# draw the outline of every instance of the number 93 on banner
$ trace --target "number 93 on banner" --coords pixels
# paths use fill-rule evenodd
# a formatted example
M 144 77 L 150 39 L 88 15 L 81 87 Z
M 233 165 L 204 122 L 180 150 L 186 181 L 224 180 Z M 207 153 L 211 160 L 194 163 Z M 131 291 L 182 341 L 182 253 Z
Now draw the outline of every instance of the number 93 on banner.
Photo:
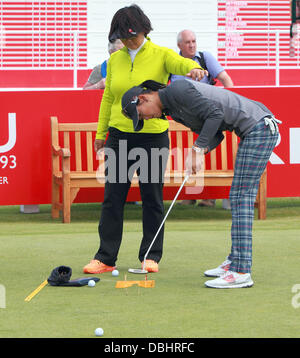
M 12 169 L 16 168 L 17 163 L 16 160 L 16 156 L 14 155 L 8 155 L 10 156 L 5 155 L 1 155 L 0 158 L 0 168 L 3 169 L 8 168 Z

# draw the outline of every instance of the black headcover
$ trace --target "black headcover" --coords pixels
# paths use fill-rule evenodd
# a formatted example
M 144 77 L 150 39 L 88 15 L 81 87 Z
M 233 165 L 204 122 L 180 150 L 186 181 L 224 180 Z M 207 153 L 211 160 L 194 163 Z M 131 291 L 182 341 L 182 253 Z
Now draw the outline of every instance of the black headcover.
M 70 267 L 64 266 L 60 266 L 53 269 L 48 279 L 48 283 L 53 286 L 58 286 L 65 283 L 69 282 L 70 279 L 72 274 L 72 270 Z
M 78 287 L 82 286 L 87 285 L 89 280 L 93 280 L 97 282 L 101 279 L 94 277 L 87 277 L 70 280 L 72 274 L 72 270 L 70 267 L 64 266 L 59 266 L 52 270 L 52 271 L 48 279 L 48 283 L 52 286 L 71 286 Z

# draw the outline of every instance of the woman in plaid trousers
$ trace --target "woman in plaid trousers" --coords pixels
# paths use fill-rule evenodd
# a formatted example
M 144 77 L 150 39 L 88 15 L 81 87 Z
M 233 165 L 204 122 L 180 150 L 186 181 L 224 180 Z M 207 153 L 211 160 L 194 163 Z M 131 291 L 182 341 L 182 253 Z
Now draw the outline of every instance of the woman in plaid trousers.
M 186 160 L 186 170 L 191 173 L 195 173 L 200 170 L 204 155 L 219 145 L 224 138 L 222 132 L 226 130 L 233 131 L 241 138 L 238 148 L 234 170 L 234 176 L 230 192 L 230 200 L 232 215 L 231 238 L 232 242 L 231 251 L 225 261 L 219 267 L 203 272 L 207 277 L 217 277 L 204 283 L 207 287 L 218 288 L 233 288 L 250 287 L 254 284 L 251 277 L 252 255 L 252 226 L 254 215 L 254 205 L 258 189 L 259 182 L 278 139 L 279 134 L 278 127 L 279 120 L 275 118 L 270 110 L 260 102 L 254 101 L 223 88 L 211 86 L 190 80 L 179 80 L 164 88 L 154 91 L 150 89 L 154 87 L 150 80 L 138 86 L 134 87 L 125 93 L 122 100 L 123 114 L 132 119 L 135 131 L 139 129 L 143 120 L 161 116 L 170 115 L 172 119 L 183 124 L 199 135 L 191 149 Z

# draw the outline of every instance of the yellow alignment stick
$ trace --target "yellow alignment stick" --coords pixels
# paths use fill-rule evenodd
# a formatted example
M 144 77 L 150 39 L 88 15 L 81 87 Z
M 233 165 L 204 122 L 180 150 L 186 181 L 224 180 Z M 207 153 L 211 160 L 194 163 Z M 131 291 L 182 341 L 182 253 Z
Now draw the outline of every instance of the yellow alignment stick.
M 29 302 L 27 301 L 29 301 L 38 293 L 47 285 L 48 281 L 49 280 L 46 280 L 40 284 L 32 293 L 25 298 L 25 301 Z

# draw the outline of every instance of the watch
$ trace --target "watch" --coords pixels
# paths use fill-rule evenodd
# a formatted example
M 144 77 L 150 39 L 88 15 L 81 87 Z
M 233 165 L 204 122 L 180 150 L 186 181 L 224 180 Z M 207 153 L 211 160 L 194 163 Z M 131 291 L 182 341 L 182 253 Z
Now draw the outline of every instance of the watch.
M 193 145 L 192 148 L 195 152 L 200 153 L 205 153 L 205 149 L 207 148 L 203 148 L 199 147 Z

